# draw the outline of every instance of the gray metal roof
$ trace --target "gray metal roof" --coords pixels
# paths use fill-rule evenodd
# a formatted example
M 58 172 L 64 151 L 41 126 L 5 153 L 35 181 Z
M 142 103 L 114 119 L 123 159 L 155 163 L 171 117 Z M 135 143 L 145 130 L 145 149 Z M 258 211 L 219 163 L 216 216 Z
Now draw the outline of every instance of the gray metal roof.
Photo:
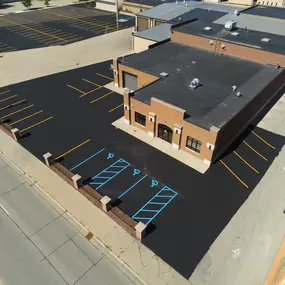
M 159 25 L 149 29 L 145 30 L 141 32 L 137 32 L 136 31 L 135 36 L 146 39 L 152 40 L 158 42 L 165 40 L 170 38 L 170 29 L 171 25 L 166 23 Z
M 265 17 L 251 16 L 253 15 L 241 13 L 239 16 L 235 16 L 232 14 L 227 14 L 224 16 L 216 20 L 214 23 L 220 24 L 224 25 L 227 21 L 231 20 L 235 20 L 237 23 L 237 27 L 241 28 L 245 28 L 252 30 L 269 33 L 279 35 L 285 36 L 285 21 L 280 19 Z M 284 12 L 285 14 L 285 9 Z
M 225 30 L 223 25 L 211 23 L 207 23 L 202 21 L 197 20 L 174 29 L 177 31 L 188 34 L 192 34 L 212 38 L 218 38 L 223 39 L 230 42 L 239 43 L 252 47 L 275 53 L 281 54 L 285 54 L 285 36 L 250 30 L 240 29 L 236 29 L 231 32 Z M 271 41 L 265 42 L 260 40 L 267 37 Z M 206 26 L 211 27 L 211 30 L 206 30 L 204 29 Z M 233 32 L 238 33 L 238 35 L 232 34 Z
M 165 72 L 170 74 L 166 77 L 158 80 L 145 87 L 138 90 L 134 93 L 134 98 L 149 105 L 152 96 L 173 105 L 186 110 L 185 120 L 208 130 L 211 126 L 222 127 L 266 87 L 283 69 L 252 62 L 228 56 L 223 56 L 206 51 L 170 42 L 129 57 L 125 59 L 123 64 L 128 66 L 159 77 L 161 72 Z M 188 87 L 193 78 L 198 78 L 201 82 L 201 86 L 194 90 Z M 232 89 L 233 84 L 237 86 L 235 93 Z M 241 97 L 236 96 L 237 91 L 242 93 Z
M 222 5 L 192 1 L 186 1 L 185 3 L 180 1 L 179 4 L 173 3 L 166 3 L 155 7 L 137 14 L 137 16 L 142 16 L 150 18 L 160 19 L 163 20 L 168 21 L 193 9 L 198 8 L 207 10 L 211 11 L 212 10 L 227 13 L 232 13 L 236 10 L 241 10 L 241 8 L 237 7 Z

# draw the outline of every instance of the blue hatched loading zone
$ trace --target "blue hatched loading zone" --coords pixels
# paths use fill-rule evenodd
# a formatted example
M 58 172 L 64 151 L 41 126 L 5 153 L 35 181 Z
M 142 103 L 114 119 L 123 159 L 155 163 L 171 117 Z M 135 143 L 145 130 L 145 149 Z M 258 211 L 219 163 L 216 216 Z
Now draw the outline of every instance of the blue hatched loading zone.
M 96 186 L 95 190 L 96 189 L 97 190 L 115 177 L 123 171 L 128 167 L 130 166 L 130 163 L 129 163 L 123 159 L 120 158 L 115 162 L 96 175 L 91 178 L 92 182 L 89 183 Z
M 148 225 L 167 205 L 173 200 L 178 193 L 170 188 L 166 186 L 165 186 L 154 196 L 140 209 L 131 217 L 135 220 L 138 220 L 144 222 L 144 224 Z

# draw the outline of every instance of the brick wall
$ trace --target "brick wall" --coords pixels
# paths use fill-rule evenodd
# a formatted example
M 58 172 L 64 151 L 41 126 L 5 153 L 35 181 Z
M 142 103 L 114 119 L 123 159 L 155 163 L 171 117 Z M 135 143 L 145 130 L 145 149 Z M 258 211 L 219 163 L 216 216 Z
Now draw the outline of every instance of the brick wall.
M 262 63 L 275 65 L 279 62 L 280 65 L 285 67 L 285 55 L 282 55 L 269 52 L 241 45 L 242 44 L 236 44 L 204 37 L 188 34 L 183 33 L 175 31 L 172 31 L 171 36 L 172 41 L 180 43 L 199 48 L 205 49 L 211 51 L 215 51 L 221 54 L 227 54 L 233 56 L 238 57 L 249 60 Z M 210 45 L 210 40 L 212 40 L 214 44 Z M 221 47 L 224 43 L 225 47 L 223 50 Z
M 175 139 L 173 142 L 175 143 L 180 142 L 180 149 L 181 149 L 201 159 L 201 160 L 205 159 L 211 161 L 212 159 L 213 152 L 207 148 L 207 143 L 215 144 L 217 133 L 216 131 L 208 130 L 203 129 L 184 120 L 184 115 L 185 111 L 181 109 L 154 98 L 151 99 L 151 104 L 149 105 L 142 102 L 138 101 L 133 97 L 130 97 L 130 108 L 131 118 L 130 120 L 131 124 L 147 132 L 154 133 L 157 138 L 158 134 L 158 124 L 163 124 L 169 127 L 174 131 L 174 127 L 178 125 L 182 127 L 182 132 L 179 140 Z M 186 147 L 187 136 L 190 136 L 202 142 L 201 150 L 199 154 L 191 150 Z M 140 125 L 135 122 L 135 111 L 146 116 L 146 127 Z M 149 118 L 150 113 L 155 113 L 156 119 L 154 126 L 153 125 Z M 175 138 L 175 134 L 173 132 L 173 139 Z
M 285 85 L 285 70 L 280 75 L 276 77 L 274 81 L 273 81 L 257 96 L 239 113 L 233 118 L 222 128 L 218 134 L 217 141 L 216 140 L 217 147 L 214 154 L 214 160 L 222 153 L 223 153 L 224 149 L 228 147 L 230 143 L 232 143 L 241 132 L 245 130 L 256 116 L 267 103 L 276 96 L 276 92 L 279 90 L 282 85 Z
M 159 78 L 157 77 L 140 71 L 123 65 L 123 64 L 120 63 L 116 66 L 118 66 L 118 77 L 115 77 L 115 83 L 119 83 L 119 87 L 124 87 L 123 84 L 123 72 L 126 72 L 137 76 L 138 78 L 138 89 L 143 87 L 153 82 Z M 115 65 L 115 61 L 117 60 L 114 60 L 114 67 Z

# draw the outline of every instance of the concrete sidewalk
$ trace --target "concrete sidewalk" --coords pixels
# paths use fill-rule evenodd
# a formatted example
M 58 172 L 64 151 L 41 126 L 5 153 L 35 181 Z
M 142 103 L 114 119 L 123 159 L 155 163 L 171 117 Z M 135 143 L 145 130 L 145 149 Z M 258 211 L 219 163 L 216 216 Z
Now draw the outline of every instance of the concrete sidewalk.
M 205 164 L 199 159 L 189 153 L 182 150 L 178 150 L 173 148 L 171 144 L 168 143 L 157 137 L 153 137 L 149 136 L 146 132 L 141 130 L 133 125 L 129 125 L 125 123 L 124 117 L 123 117 L 112 123 L 112 125 L 144 142 L 164 153 L 181 162 L 203 174 L 206 172 L 209 166 Z

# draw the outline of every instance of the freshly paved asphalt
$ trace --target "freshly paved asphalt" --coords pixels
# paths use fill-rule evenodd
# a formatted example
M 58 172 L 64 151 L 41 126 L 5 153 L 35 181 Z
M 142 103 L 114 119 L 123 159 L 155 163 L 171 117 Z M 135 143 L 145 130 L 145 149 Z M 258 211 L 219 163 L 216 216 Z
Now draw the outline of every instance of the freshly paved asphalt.
M 116 31 L 116 18 L 115 13 L 94 9 L 92 6 L 84 4 L 76 4 L 76 5 L 40 10 L 17 14 L 12 14 L 0 17 L 0 53 L 4 52 L 43 47 L 55 45 L 64 45 Z M 128 28 L 134 25 L 134 18 L 122 15 L 121 14 L 120 19 L 119 29 L 123 29 Z
M 105 285 L 109 284 L 118 285 L 129 285 L 133 284 L 122 272 L 80 233 L 66 220 L 63 214 L 57 211 L 49 204 L 29 185 L 25 181 L 22 174 L 13 170 L 0 156 L 0 236 L 0 284 L 35 285 L 65 284 L 88 285 Z
M 130 189 L 121 199 L 119 206 L 131 217 L 166 185 L 179 194 L 150 222 L 150 232 L 143 242 L 182 275 L 188 278 L 214 241 L 260 181 L 285 142 L 284 138 L 256 127 L 236 143 L 221 160 L 214 165 L 203 175 L 121 131 L 114 128 L 111 123 L 123 115 L 122 105 L 123 99 L 121 95 L 114 93 L 107 95 L 110 91 L 103 87 L 83 97 L 78 96 L 112 81 L 96 73 L 112 78 L 111 63 L 107 62 L 34 80 L 0 89 L 0 94 L 6 90 L 11 91 L 1 95 L 0 100 L 16 94 L 19 96 L 0 103 L 0 110 L 4 103 L 18 101 L 24 97 L 28 102 L 1 111 L 0 116 L 5 116 L 12 123 L 42 109 L 43 112 L 15 124 L 20 130 L 53 116 L 53 118 L 24 132 L 27 136 L 20 143 L 41 160 L 44 153 L 51 152 L 56 158 L 84 142 L 83 145 L 63 156 L 62 162 L 69 170 L 89 158 L 91 159 L 78 166 L 73 172 L 79 174 L 85 179 L 92 178 L 121 157 L 131 165 L 99 189 L 102 194 L 108 195 L 114 200 Z M 6 115 L 33 104 L 30 108 L 10 116 Z M 132 187 L 137 182 L 147 175 L 142 181 Z M 89 103 L 99 98 L 95 103 Z M 92 81 L 93 85 L 87 81 Z

